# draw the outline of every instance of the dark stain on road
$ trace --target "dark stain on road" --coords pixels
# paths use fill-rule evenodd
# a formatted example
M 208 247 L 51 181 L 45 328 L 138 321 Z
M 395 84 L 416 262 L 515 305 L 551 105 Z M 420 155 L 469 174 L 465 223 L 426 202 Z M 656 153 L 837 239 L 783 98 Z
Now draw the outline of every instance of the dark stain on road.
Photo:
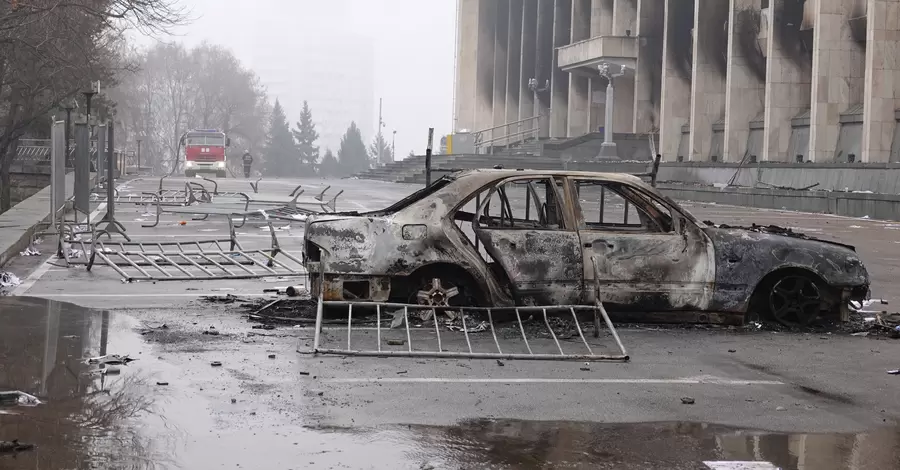
M 877 429 L 861 434 L 781 434 L 690 422 L 611 424 L 477 419 L 452 426 L 390 425 L 377 428 L 326 429 L 305 426 L 303 415 L 284 408 L 278 398 L 263 393 L 243 395 L 227 367 L 241 357 L 240 351 L 218 351 L 226 367 L 210 368 L 203 360 L 187 366 L 158 357 L 160 346 L 141 334 L 147 328 L 129 316 L 87 309 L 50 300 L 0 297 L 0 391 L 15 390 L 36 396 L 43 403 L 30 407 L 5 402 L 0 408 L 0 469 L 112 468 L 151 469 L 263 468 L 267 469 L 336 468 L 445 469 L 470 468 L 537 469 L 552 468 L 631 469 L 775 468 L 807 470 L 900 468 L 900 429 Z M 137 360 L 116 366 L 91 364 L 85 358 L 117 353 Z M 715 467 L 703 462 L 746 461 L 771 462 L 775 467 Z M 214 392 L 197 387 L 196 377 L 217 381 L 221 386 Z M 297 383 L 298 390 L 311 385 Z

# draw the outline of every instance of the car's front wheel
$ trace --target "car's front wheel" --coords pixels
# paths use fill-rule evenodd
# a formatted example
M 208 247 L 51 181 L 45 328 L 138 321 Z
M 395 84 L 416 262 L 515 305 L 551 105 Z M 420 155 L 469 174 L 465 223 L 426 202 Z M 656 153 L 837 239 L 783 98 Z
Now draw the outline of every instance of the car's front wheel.
M 828 304 L 826 295 L 827 287 L 820 281 L 812 276 L 801 273 L 791 273 L 775 279 L 768 290 L 767 297 L 767 304 L 769 313 L 773 319 L 786 326 L 794 327 L 801 326 L 807 326 L 817 319 Z

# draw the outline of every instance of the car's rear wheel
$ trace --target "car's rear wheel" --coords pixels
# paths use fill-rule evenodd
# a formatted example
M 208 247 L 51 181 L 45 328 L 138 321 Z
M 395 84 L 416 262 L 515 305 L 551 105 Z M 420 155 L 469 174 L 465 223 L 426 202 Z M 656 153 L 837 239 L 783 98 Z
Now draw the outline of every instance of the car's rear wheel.
M 775 279 L 768 291 L 768 309 L 772 318 L 782 324 L 789 327 L 807 326 L 817 319 L 827 304 L 826 295 L 826 287 L 817 278 L 801 273 L 792 273 Z
M 478 297 L 475 286 L 467 279 L 449 274 L 423 273 L 415 282 L 411 283 L 407 303 L 435 307 L 469 307 L 478 305 Z M 456 318 L 461 310 L 446 309 L 430 310 L 419 310 L 425 320 L 436 313 L 440 316 L 445 313 L 447 317 Z

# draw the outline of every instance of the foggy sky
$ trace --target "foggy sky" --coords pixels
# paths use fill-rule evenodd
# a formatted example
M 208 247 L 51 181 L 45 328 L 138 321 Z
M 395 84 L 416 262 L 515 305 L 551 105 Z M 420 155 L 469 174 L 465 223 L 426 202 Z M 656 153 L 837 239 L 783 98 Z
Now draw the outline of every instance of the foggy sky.
M 435 147 L 441 135 L 450 132 L 452 117 L 456 8 L 456 0 L 181 0 L 195 19 L 189 26 L 177 29 L 177 35 L 165 40 L 193 46 L 204 40 L 229 47 L 247 66 L 277 57 L 291 58 L 301 48 L 314 46 L 303 38 L 345 40 L 349 37 L 368 38 L 375 50 L 375 69 L 372 128 L 363 130 L 368 139 L 376 130 L 379 96 L 384 99 L 384 134 L 389 143 L 393 129 L 397 131 L 397 158 L 404 158 L 412 149 L 418 154 L 424 154 L 428 127 L 435 127 Z M 290 124 L 297 120 L 300 109 L 287 109 Z M 261 52 L 258 37 L 264 37 L 267 50 Z M 279 79 L 260 74 L 263 82 Z M 268 64 L 261 64 L 260 69 L 278 69 Z

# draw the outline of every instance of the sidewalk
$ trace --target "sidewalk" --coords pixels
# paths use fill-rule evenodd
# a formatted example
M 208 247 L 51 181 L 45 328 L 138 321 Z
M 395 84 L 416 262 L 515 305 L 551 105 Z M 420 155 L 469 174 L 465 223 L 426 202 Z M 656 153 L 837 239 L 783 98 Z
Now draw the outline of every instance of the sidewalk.
M 32 196 L 16 205 L 6 212 L 0 215 L 0 268 L 12 258 L 27 247 L 39 225 L 49 219 L 51 189 L 49 185 Z M 74 183 L 74 172 L 66 175 L 67 198 Z

